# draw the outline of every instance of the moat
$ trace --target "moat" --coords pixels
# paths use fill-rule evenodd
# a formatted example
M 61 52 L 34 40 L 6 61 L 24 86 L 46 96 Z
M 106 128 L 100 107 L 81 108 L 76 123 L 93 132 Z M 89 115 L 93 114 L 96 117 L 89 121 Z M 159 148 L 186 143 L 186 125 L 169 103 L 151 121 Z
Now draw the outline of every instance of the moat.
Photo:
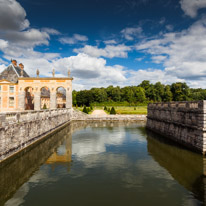
M 82 122 L 73 122 L 62 130 L 47 138 L 37 145 L 28 148 L 15 157 L 0 164 L 0 205 L 27 205 L 31 206 L 60 205 L 103 205 L 101 206 L 110 205 L 165 205 L 170 206 L 178 205 L 187 206 L 206 205 L 206 175 L 206 161 L 202 155 L 191 152 L 159 136 L 147 131 L 143 122 L 136 123 L 94 122 L 90 123 Z

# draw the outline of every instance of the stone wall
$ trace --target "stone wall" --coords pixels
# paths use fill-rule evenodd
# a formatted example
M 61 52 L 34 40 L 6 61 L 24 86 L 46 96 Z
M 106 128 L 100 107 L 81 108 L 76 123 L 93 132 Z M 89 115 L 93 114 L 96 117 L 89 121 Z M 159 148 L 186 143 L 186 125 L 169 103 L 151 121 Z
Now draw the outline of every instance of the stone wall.
M 13 112 L 5 113 L 0 113 L 0 162 L 20 151 L 39 140 L 45 136 L 71 121 L 73 120 L 80 121 L 133 121 L 146 120 L 146 115 L 108 115 L 104 117 L 97 117 L 90 115 L 88 115 L 75 109 L 68 109 L 66 108 L 64 109 L 43 110 L 35 111 Z
M 53 131 L 68 122 L 72 120 L 72 109 L 56 109 L 54 110 L 48 110 L 36 111 L 24 112 L 2 113 L 0 115 L 0 161 L 25 148 L 31 144 L 38 140 L 44 135 L 48 134 L 48 133 Z
M 190 148 L 198 151 L 204 154 L 206 153 L 206 112 L 206 101 L 194 101 L 190 102 L 180 102 L 160 103 L 148 104 L 147 128 L 170 138 L 175 141 L 176 141 Z

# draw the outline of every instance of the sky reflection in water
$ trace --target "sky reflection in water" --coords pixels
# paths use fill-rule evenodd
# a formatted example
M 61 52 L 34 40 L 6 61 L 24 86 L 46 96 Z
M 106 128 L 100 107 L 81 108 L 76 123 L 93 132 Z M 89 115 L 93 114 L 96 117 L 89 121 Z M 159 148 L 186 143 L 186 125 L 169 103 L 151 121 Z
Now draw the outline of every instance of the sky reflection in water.
M 11 195 L 5 205 L 106 205 L 202 205 L 204 200 L 204 193 L 203 160 L 201 156 L 173 145 L 169 143 L 165 143 L 160 139 L 151 133 L 146 133 L 143 123 L 122 125 L 103 123 L 87 125 L 80 125 L 75 123 L 68 128 L 58 136 L 59 142 L 52 147 L 48 148 L 49 143 L 44 149 L 51 150 L 51 154 L 46 158 L 43 165 L 39 164 L 24 184 Z M 14 161 L 19 161 L 18 158 Z

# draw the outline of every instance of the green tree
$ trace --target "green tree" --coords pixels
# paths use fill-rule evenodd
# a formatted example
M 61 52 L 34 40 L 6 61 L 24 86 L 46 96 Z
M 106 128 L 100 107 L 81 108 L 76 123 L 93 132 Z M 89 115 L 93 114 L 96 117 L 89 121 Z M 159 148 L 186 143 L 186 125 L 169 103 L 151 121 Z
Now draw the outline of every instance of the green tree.
M 173 94 L 172 93 L 169 85 L 167 85 L 166 87 L 165 85 L 163 100 L 164 102 L 168 102 L 172 101 L 173 97 Z
M 171 86 L 171 91 L 173 95 L 173 100 L 176 101 L 182 101 L 189 100 L 189 95 L 190 93 L 189 88 L 186 83 L 178 82 L 177 83 L 173 83 Z
M 113 107 L 112 106 L 110 113 L 111 114 L 116 114 L 115 108 Z
M 47 107 L 45 103 L 44 102 L 43 109 L 47 109 Z
M 146 98 L 145 94 L 145 90 L 141 87 L 134 87 L 133 89 L 135 102 L 145 102 Z
M 83 111 L 84 113 L 88 114 L 88 110 L 87 110 L 86 106 L 84 106 Z

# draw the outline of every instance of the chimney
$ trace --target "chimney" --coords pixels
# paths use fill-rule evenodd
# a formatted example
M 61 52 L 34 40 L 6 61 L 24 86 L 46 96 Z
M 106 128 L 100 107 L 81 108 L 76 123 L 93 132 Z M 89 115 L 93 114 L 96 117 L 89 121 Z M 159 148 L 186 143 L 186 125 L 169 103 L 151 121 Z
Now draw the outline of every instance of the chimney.
M 24 65 L 21 63 L 20 62 L 19 67 L 22 69 L 20 70 L 24 70 Z
M 16 60 L 12 60 L 12 64 L 16 67 L 17 67 L 17 61 Z
M 19 65 L 19 66 L 21 70 L 21 77 L 23 77 L 24 66 L 21 62 Z

